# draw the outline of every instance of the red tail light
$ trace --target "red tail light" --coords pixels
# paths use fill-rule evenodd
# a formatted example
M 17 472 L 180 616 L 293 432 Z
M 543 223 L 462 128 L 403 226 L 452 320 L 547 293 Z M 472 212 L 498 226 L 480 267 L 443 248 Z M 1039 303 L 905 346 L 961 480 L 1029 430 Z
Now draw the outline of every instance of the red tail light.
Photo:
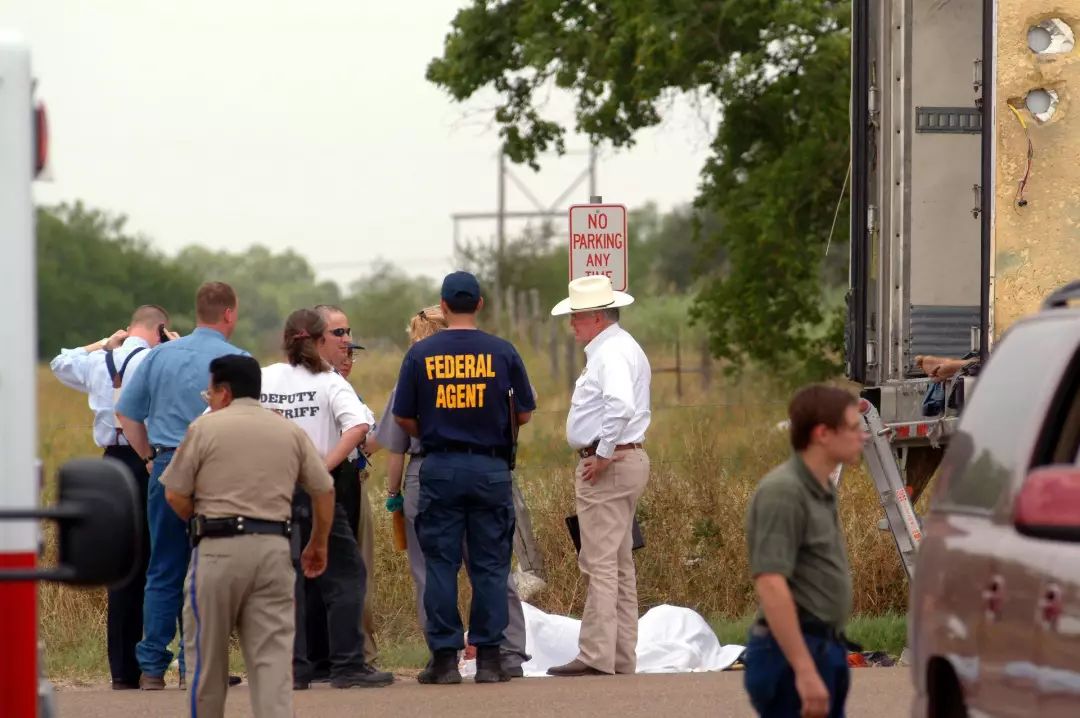
M 48 158 L 48 124 L 46 111 L 44 105 L 39 103 L 35 108 L 34 113 L 34 177 L 39 176 L 46 167 Z

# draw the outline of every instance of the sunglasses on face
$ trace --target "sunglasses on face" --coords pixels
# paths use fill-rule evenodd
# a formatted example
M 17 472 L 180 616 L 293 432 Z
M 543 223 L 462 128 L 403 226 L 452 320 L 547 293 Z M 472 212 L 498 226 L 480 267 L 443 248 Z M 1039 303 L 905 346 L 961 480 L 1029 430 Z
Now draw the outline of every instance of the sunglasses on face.
M 333 335 L 340 338 L 346 336 L 351 336 L 351 328 L 346 327 L 344 328 L 338 328 L 328 331 Z

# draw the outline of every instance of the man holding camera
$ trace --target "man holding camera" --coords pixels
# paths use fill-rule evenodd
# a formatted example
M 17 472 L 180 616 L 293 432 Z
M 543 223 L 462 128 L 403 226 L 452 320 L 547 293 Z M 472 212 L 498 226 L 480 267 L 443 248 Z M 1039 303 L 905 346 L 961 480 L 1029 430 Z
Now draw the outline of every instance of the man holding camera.
M 50 363 L 51 371 L 64 385 L 87 394 L 89 406 L 94 415 L 93 435 L 95 444 L 103 449 L 104 456 L 121 462 L 127 466 L 135 478 L 145 505 L 149 474 L 146 465 L 124 435 L 114 415 L 115 399 L 125 379 L 130 379 L 151 348 L 178 335 L 166 330 L 170 315 L 158 305 L 142 305 L 133 312 L 129 326 L 100 341 L 74 349 L 63 349 Z M 148 552 L 146 551 L 137 572 L 127 585 L 108 591 L 107 647 L 113 690 L 138 689 L 140 672 L 135 650 L 143 631 L 143 593 Z M 144 521 L 144 545 L 150 544 Z
M 210 384 L 206 396 L 211 412 L 193 422 L 161 480 L 167 501 L 181 521 L 191 520 L 192 559 L 184 587 L 184 614 L 186 657 L 192 678 L 189 706 L 191 716 L 223 717 L 228 682 L 229 636 L 234 628 L 238 631 L 251 685 L 251 702 L 254 715 L 271 718 L 293 716 L 291 679 L 294 632 L 294 573 L 290 548 L 292 499 L 297 483 L 312 497 L 313 530 L 299 562 L 306 577 L 313 578 L 325 571 L 334 503 L 333 483 L 321 457 L 302 427 L 262 407 L 260 400 L 262 372 L 255 358 L 230 354 L 210 361 Z
M 205 411 L 206 403 L 201 396 L 211 361 L 219 356 L 246 353 L 227 342 L 236 327 L 238 303 L 234 290 L 224 282 L 207 282 L 200 287 L 196 296 L 197 328 L 189 335 L 160 346 L 148 354 L 137 373 L 125 384 L 116 408 L 118 418 L 125 435 L 144 463 L 152 463 L 148 490 L 147 515 L 150 533 L 150 554 L 143 604 L 143 637 L 136 648 L 141 673 L 138 686 L 146 691 L 164 689 L 164 675 L 174 657 L 168 648 L 177 631 L 183 600 L 183 584 L 188 565 L 189 549 L 186 527 L 168 507 L 159 478 L 168 466 L 190 423 Z M 181 659 L 180 684 L 184 686 L 185 676 Z

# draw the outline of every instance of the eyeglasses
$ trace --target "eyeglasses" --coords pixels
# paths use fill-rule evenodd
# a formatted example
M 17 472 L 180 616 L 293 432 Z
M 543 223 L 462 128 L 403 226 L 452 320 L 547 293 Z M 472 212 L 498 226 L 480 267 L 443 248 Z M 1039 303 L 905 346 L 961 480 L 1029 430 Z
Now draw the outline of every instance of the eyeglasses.
M 205 389 L 200 392 L 200 396 L 206 404 L 210 404 L 210 391 Z
M 337 337 L 351 336 L 351 328 L 346 327 L 344 328 L 338 328 L 328 331 L 333 335 Z

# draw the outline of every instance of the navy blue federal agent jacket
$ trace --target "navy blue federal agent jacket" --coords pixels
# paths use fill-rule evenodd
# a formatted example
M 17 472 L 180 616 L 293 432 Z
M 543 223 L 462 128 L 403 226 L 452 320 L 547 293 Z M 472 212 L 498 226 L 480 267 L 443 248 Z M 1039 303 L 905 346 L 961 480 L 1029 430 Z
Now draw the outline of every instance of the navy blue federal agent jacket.
M 512 344 L 480 330 L 447 329 L 414 344 L 407 353 L 401 367 L 393 409 L 394 416 L 418 420 L 421 432 L 420 440 L 425 452 L 468 447 L 484 449 L 509 449 L 511 442 L 509 407 L 509 390 L 513 389 L 516 412 L 535 411 L 535 400 L 523 361 Z

